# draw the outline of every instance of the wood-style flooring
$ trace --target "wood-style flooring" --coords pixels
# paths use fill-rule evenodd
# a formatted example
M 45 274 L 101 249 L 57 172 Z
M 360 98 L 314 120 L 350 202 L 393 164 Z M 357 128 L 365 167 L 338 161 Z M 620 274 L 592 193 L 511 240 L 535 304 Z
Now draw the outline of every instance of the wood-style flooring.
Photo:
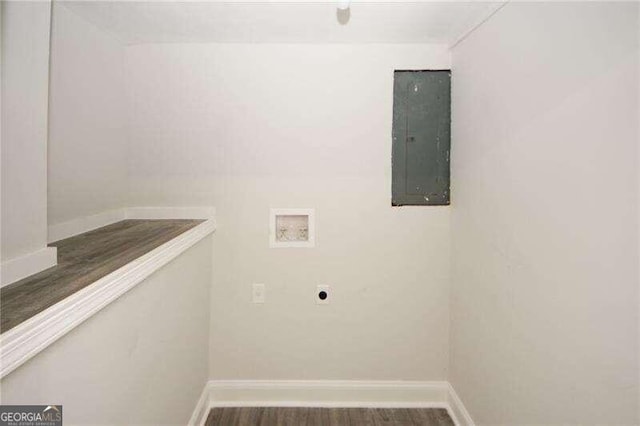
M 205 426 L 303 426 L 383 426 L 411 426 L 415 425 L 428 426 L 455 426 L 446 409 L 440 408 L 418 409 L 354 408 L 309 408 L 267 407 L 225 407 L 223 408 L 213 408 L 210 412 L 206 421 Z
M 0 331 L 4 332 L 10 329 L 103 277 L 158 247 L 199 224 L 203 220 L 126 220 L 50 244 L 58 249 L 58 265 L 0 289 Z

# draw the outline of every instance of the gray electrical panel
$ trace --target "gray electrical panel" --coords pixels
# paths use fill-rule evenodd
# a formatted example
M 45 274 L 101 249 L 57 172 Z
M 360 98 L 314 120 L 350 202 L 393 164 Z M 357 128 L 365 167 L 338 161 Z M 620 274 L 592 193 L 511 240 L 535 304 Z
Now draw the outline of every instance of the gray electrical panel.
M 451 83 L 451 70 L 427 71 L 394 71 L 394 87 L 392 145 L 392 206 L 410 205 L 450 205 L 450 167 L 451 103 L 450 91 Z

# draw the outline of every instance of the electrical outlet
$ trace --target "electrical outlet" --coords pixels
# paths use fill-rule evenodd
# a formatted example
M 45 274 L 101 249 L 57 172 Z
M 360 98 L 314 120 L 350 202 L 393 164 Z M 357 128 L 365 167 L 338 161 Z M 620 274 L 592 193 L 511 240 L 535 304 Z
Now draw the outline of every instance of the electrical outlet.
M 316 303 L 319 304 L 323 305 L 325 304 L 329 304 L 331 297 L 330 286 L 328 285 L 319 285 L 317 286 L 316 295 Z
M 252 303 L 259 304 L 265 303 L 266 292 L 265 285 L 263 284 L 253 284 L 252 287 Z

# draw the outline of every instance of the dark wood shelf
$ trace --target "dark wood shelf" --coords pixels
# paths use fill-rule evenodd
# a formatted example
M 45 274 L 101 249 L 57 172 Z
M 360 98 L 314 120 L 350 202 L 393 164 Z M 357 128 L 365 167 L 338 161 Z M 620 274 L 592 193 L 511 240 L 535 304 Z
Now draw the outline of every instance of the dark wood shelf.
M 126 220 L 50 244 L 58 249 L 58 265 L 0 289 L 0 329 L 2 333 L 16 326 L 96 281 L 200 224 L 204 220 L 166 220 Z

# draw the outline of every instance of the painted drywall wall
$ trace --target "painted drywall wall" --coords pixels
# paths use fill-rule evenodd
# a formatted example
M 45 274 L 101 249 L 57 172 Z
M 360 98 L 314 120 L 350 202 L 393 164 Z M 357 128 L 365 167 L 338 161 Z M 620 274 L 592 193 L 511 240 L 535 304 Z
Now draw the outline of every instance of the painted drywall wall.
M 127 47 L 126 58 L 131 110 L 130 202 L 142 205 L 216 205 L 218 227 L 214 244 L 211 353 L 211 376 L 216 379 L 381 379 L 436 380 L 447 378 L 448 346 L 449 212 L 447 207 L 391 208 L 391 144 L 393 69 L 448 69 L 451 59 L 445 47 L 421 45 L 314 45 L 170 44 Z M 269 208 L 316 208 L 316 247 L 312 249 L 269 249 Z M 316 306 L 314 289 L 321 284 L 331 285 L 331 304 Z M 251 304 L 251 283 L 266 284 L 266 304 Z
M 637 424 L 638 382 L 638 119 L 638 3 L 511 3 L 507 5 L 453 50 L 452 269 L 451 381 L 477 424 Z
M 47 240 L 47 127 L 50 14 L 51 5 L 49 1 L 33 2 L 1 2 L 2 12 L 2 73 L 1 186 L 1 236 L 2 250 L 1 257 L 3 262 L 39 251 L 46 247 Z
M 82 425 L 97 424 L 142 425 L 187 424 L 208 378 L 209 303 L 212 247 L 211 237 L 207 237 L 145 280 L 124 295 L 0 381 L 2 404 L 63 404 L 64 424 Z
M 639 165 L 636 169 L 637 173 L 637 180 L 638 184 L 637 189 L 637 211 L 640 212 L 640 149 L 639 147 L 636 152 L 637 158 L 637 164 Z M 638 276 L 640 277 L 640 214 L 638 214 L 638 225 L 637 229 L 638 245 L 638 258 L 637 262 L 638 272 Z M 640 56 L 637 61 L 637 88 L 639 108 L 640 110 Z M 638 350 L 640 354 L 640 311 L 638 314 Z M 640 419 L 640 391 L 639 389 L 637 397 L 637 409 L 638 411 L 637 418 Z M 640 308 L 640 279 L 638 281 L 638 305 Z M 638 140 L 640 145 L 640 119 L 637 123 L 638 129 Z M 637 33 L 638 46 L 640 46 L 640 28 Z M 639 388 L 640 388 L 640 368 L 637 368 Z M 638 22 L 640 22 L 640 7 L 638 7 L 637 12 Z
M 118 40 L 77 16 L 60 2 L 55 2 L 53 8 L 51 48 L 50 113 L 48 212 L 48 224 L 54 225 L 71 220 L 124 207 L 127 187 L 127 144 L 125 122 L 125 103 L 123 71 L 124 47 Z

